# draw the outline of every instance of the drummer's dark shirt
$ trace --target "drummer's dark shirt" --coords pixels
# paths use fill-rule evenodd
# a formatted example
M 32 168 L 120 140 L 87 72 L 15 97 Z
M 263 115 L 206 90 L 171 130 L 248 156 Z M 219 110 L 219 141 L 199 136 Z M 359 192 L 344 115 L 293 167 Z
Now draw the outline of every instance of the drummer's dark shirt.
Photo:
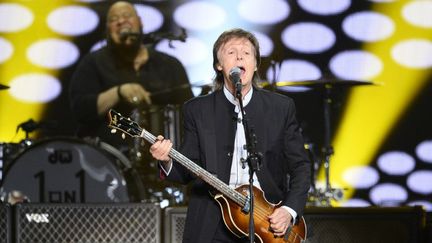
M 152 110 L 157 112 L 168 104 L 180 105 L 187 100 L 193 97 L 189 84 L 188 78 L 184 68 L 180 62 L 175 58 L 159 51 L 149 48 L 149 60 L 137 71 L 134 70 L 133 65 L 125 63 L 119 60 L 107 46 L 101 49 L 86 55 L 79 64 L 73 75 L 70 85 L 69 91 L 71 108 L 78 123 L 77 136 L 82 137 L 97 137 L 113 145 L 124 143 L 118 134 L 111 134 L 109 129 L 106 115 L 98 116 L 97 111 L 97 98 L 98 94 L 112 87 L 123 83 L 136 82 L 140 83 L 144 88 L 152 94 L 152 107 L 140 107 L 141 110 Z M 113 108 L 128 117 L 137 107 L 132 107 L 124 102 Z

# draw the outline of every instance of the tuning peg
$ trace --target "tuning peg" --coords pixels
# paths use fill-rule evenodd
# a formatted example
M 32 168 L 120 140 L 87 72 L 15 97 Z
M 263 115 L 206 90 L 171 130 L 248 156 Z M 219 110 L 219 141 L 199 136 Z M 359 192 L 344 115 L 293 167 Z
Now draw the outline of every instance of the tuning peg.
M 111 133 L 114 134 L 117 132 L 117 129 L 113 128 L 112 130 L 111 128 Z
M 125 133 L 122 133 L 121 137 L 123 138 L 121 139 L 125 139 L 126 137 Z

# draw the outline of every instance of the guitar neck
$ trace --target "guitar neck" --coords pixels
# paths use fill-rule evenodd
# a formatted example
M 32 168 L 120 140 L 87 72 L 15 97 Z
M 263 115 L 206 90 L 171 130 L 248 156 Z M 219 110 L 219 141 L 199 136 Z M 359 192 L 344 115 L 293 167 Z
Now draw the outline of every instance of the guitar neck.
M 231 188 L 219 179 L 186 157 L 179 152 L 172 148 L 169 153 L 169 156 L 181 164 L 191 172 L 206 182 L 221 193 L 229 198 L 234 202 L 243 208 L 247 203 L 247 198 L 242 194 Z M 156 137 L 145 129 L 142 128 L 141 135 L 144 139 L 152 144 L 156 143 Z

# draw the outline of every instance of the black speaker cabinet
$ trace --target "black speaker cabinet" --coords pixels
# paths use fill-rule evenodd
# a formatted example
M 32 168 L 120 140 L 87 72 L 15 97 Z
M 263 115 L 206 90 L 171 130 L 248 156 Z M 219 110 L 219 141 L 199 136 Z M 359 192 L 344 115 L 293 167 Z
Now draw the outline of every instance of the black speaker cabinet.
M 164 215 L 164 243 L 180 243 L 182 242 L 183 232 L 185 226 L 187 207 L 168 207 L 170 208 L 165 208 Z
M 29 243 L 38 242 L 42 243 L 51 242 L 66 242 L 70 243 L 74 242 L 109 243 L 160 243 L 160 214 L 161 210 L 159 204 L 121 203 L 119 204 L 23 204 L 17 205 L 15 213 L 15 243 Z
M 423 242 L 423 237 L 425 217 L 425 213 L 423 209 L 419 207 L 396 207 L 390 208 L 367 207 L 363 208 L 307 208 L 304 216 L 307 224 L 308 232 L 308 237 L 306 242 L 311 243 L 343 242 L 346 243 L 359 243 L 363 242 L 374 243 L 414 243 Z
M 427 211 L 426 220 L 425 237 L 426 238 L 425 242 L 430 243 L 432 243 L 432 213 L 430 210 L 428 213 Z
M 8 243 L 12 242 L 11 239 L 11 209 L 9 205 L 7 204 L 0 203 L 0 243 Z
M 420 243 L 425 242 L 424 236 L 425 228 L 425 213 L 423 209 L 419 207 L 406 207 L 384 208 L 373 207 L 361 208 L 328 208 L 319 207 L 315 208 L 306 208 L 304 217 L 306 221 L 307 229 L 307 238 L 306 243 L 393 243 Z M 165 208 L 164 237 L 164 243 L 181 243 L 182 239 L 187 209 L 186 207 L 181 207 L 177 208 Z

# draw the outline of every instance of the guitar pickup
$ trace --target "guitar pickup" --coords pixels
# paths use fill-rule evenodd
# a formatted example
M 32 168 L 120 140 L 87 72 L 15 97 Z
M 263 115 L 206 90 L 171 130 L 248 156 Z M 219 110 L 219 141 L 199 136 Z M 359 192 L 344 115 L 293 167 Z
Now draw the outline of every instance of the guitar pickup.
M 290 225 L 287 229 L 284 236 L 284 241 L 288 241 L 290 233 L 291 233 L 292 229 L 292 225 Z
M 246 213 L 246 214 L 250 212 L 250 197 L 248 194 L 246 197 L 246 202 L 244 206 L 241 211 L 244 213 Z

